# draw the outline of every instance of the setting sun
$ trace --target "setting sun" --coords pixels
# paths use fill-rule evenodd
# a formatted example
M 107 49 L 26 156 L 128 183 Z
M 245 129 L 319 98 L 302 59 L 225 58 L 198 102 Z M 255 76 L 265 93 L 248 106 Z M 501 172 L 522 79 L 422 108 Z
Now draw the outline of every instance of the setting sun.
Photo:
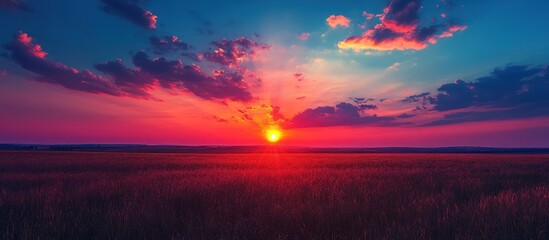
M 268 142 L 274 143 L 279 141 L 281 137 L 281 132 L 280 130 L 275 128 L 273 128 L 266 130 L 265 135 L 265 136 Z

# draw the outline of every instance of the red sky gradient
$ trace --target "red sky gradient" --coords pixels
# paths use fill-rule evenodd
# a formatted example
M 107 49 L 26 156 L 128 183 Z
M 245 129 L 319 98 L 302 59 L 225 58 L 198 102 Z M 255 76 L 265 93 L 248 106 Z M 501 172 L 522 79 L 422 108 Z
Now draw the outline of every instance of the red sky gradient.
M 279 128 L 284 132 L 279 145 L 337 147 L 434 146 L 549 147 L 549 50 L 549 33 L 537 31 L 548 27 L 543 9 L 548 9 L 548 3 L 538 3 L 527 6 L 504 0 L 497 9 L 485 3 L 409 0 L 376 1 L 359 3 L 320 1 L 315 11 L 307 3 L 255 3 L 240 0 L 226 6 L 230 9 L 239 9 L 240 14 L 212 9 L 201 3 L 186 5 L 178 0 L 161 3 L 124 0 L 104 0 L 56 8 L 62 1 L 48 3 L 16 1 L 0 6 L 0 21 L 13 23 L 0 31 L 0 143 L 117 143 L 207 145 L 249 145 L 268 144 L 263 133 L 270 128 Z M 526 25 L 500 16 L 515 16 L 520 13 L 529 15 Z M 175 14 L 174 9 L 188 9 L 188 12 Z M 82 9 L 93 9 L 83 14 Z

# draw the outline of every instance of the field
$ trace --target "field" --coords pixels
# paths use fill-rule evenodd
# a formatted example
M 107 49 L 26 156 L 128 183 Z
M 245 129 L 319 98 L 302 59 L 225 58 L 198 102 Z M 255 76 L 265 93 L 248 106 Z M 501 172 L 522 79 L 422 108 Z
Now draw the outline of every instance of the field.
M 549 239 L 549 155 L 475 154 L 366 154 L 295 153 L 213 154 L 72 152 L 0 151 L 0 239 Z

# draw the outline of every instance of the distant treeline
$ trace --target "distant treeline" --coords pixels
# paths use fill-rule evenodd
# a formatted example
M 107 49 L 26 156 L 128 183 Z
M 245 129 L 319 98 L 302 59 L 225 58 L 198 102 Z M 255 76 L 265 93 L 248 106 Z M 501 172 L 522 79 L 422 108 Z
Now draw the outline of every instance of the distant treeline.
M 387 147 L 365 148 L 352 148 L 338 147 L 334 148 L 324 147 L 299 147 L 268 145 L 248 146 L 190 146 L 168 145 L 152 145 L 130 144 L 58 144 L 52 145 L 30 144 L 0 144 L 0 150 L 15 150 L 38 151 L 81 151 L 114 152 L 148 152 L 171 153 L 250 153 L 273 152 L 298 153 L 481 153 L 524 154 L 549 154 L 549 148 L 505 148 L 483 147 L 472 147 L 468 146 L 450 147 L 416 148 L 417 147 Z

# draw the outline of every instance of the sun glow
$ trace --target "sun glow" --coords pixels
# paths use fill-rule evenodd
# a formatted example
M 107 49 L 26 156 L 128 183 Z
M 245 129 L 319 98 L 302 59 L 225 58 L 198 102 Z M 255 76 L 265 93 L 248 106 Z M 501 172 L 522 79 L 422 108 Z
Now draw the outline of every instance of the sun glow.
M 279 141 L 282 135 L 280 130 L 276 128 L 270 128 L 265 131 L 265 136 L 268 142 L 275 143 Z

